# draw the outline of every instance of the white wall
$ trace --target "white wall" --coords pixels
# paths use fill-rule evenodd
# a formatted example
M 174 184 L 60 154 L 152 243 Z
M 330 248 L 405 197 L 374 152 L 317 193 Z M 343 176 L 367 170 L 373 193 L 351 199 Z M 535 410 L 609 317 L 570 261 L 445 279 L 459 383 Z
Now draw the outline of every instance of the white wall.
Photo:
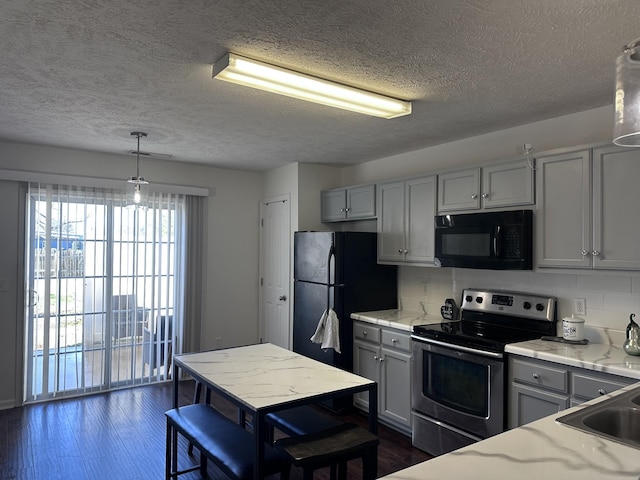
M 218 169 L 198 165 L 146 159 L 141 159 L 141 173 L 152 182 L 210 188 L 213 193 L 207 200 L 207 244 L 201 340 L 201 349 L 214 348 L 219 336 L 221 347 L 252 343 L 258 340 L 258 325 L 259 206 L 262 175 L 257 173 Z M 23 319 L 23 314 L 13 305 L 19 265 L 17 232 L 22 226 L 18 224 L 17 211 L 18 194 L 16 182 L 0 182 L 0 221 L 6 231 L 0 238 L 0 277 L 8 277 L 11 291 L 0 295 L 1 322 L 4 328 L 0 341 L 0 357 L 3 367 L 0 377 L 0 407 L 17 402 L 14 385 L 21 382 L 15 373 L 20 363 L 16 327 Z M 135 164 L 132 157 L 0 142 L 0 169 L 115 179 L 123 179 L 130 176 Z
M 486 165 L 523 157 L 522 152 L 522 145 L 529 142 L 537 153 L 551 149 L 597 142 L 611 141 L 614 113 L 612 105 L 600 108 L 508 129 L 488 134 L 381 159 L 349 167 L 343 169 L 343 185 L 358 184 L 462 167 L 470 165 Z
M 553 295 L 559 298 L 558 317 L 570 315 L 573 309 L 573 298 L 586 298 L 586 325 L 617 330 L 625 330 L 630 312 L 640 314 L 640 272 L 560 272 L 554 271 L 510 272 L 441 268 L 399 267 L 399 295 L 404 309 L 421 311 L 423 304 L 428 314 L 438 315 L 446 298 L 453 298 L 460 303 L 462 289 L 468 287 L 489 287 L 525 291 Z M 556 148 L 610 141 L 613 121 L 613 106 L 601 108 L 548 120 L 382 159 L 343 169 L 343 185 L 371 182 L 468 166 L 497 163 L 522 157 L 521 144 L 530 143 L 537 152 Z
M 336 167 L 308 164 L 300 164 L 299 175 L 299 205 L 298 230 L 324 231 L 328 231 L 336 229 L 336 224 L 323 224 L 321 221 L 321 210 L 320 191 L 334 187 L 340 183 L 341 173 L 341 169 Z

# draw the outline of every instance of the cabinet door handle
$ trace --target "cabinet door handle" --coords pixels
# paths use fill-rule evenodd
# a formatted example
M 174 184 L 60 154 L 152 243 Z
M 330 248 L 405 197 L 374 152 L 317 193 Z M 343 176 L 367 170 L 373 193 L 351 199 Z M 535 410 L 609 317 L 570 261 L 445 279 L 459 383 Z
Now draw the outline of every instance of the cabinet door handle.
M 485 198 L 489 198 L 489 194 L 487 193 L 483 193 L 482 196 L 482 198 L 487 199 Z
M 384 360 L 384 358 L 383 357 L 379 357 L 379 359 L 378 359 L 381 364 Z
M 598 391 L 599 394 L 601 395 L 605 395 L 607 393 L 605 389 L 601 388 Z
M 348 212 L 352 209 L 348 207 L 347 207 L 345 210 L 345 212 Z
M 403 254 L 403 249 L 398 249 L 398 253 L 401 254 Z
M 581 252 L 581 255 L 584 257 L 589 255 L 591 253 L 589 252 L 588 251 L 583 249 Z
M 533 373 L 533 375 L 532 375 L 534 379 L 539 379 L 540 377 L 541 376 L 537 373 Z
M 365 336 L 367 336 L 368 331 L 367 333 L 367 331 L 362 331 L 362 335 Z
M 471 197 L 471 199 L 475 199 L 474 200 L 478 198 L 478 195 L 476 194 L 472 194 Z
M 592 254 L 595 257 L 599 257 L 600 255 L 600 251 L 596 250 L 594 250 L 593 249 Z
M 394 343 L 395 344 L 398 340 L 396 338 L 392 338 L 391 340 L 393 344 Z
M 380 358 L 376 355 L 374 355 L 373 359 L 375 360 L 373 361 L 378 361 L 379 359 Z
M 340 212 L 344 212 L 347 210 L 344 208 L 340 208 Z

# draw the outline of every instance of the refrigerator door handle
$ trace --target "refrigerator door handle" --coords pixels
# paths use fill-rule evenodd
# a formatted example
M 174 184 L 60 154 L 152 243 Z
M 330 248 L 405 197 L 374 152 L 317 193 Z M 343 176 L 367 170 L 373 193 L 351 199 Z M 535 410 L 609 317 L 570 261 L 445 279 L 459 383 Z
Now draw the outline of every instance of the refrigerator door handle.
M 333 244 L 329 250 L 328 258 L 327 263 L 327 296 L 326 309 L 328 312 L 331 307 L 330 301 L 331 285 L 331 260 L 333 256 L 335 261 L 335 248 Z

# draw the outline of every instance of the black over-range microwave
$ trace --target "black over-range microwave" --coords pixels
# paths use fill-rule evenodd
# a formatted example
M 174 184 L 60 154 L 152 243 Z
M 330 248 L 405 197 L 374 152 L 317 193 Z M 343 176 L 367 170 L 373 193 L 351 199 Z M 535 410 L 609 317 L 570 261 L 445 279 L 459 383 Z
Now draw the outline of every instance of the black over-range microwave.
M 531 210 L 500 211 L 498 212 L 445 215 L 435 216 L 435 252 L 436 262 L 445 267 L 455 267 L 502 270 L 532 270 L 532 230 L 533 216 Z

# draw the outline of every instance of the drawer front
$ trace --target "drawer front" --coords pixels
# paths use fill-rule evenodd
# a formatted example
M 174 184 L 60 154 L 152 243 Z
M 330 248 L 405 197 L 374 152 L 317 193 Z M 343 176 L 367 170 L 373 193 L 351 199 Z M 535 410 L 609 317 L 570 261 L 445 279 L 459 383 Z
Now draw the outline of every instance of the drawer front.
M 411 339 L 410 335 L 402 333 L 396 331 L 386 330 L 382 330 L 382 344 L 396 349 L 408 352 L 411 351 Z
M 568 371 L 560 368 L 554 368 L 546 365 L 513 359 L 512 364 L 512 374 L 515 381 L 549 389 L 557 392 L 568 393 Z
M 380 343 L 381 333 L 380 328 L 372 325 L 373 324 L 359 323 L 354 323 L 354 337 L 358 339 L 369 341 L 377 343 Z
M 612 392 L 637 381 L 632 379 L 618 378 L 613 379 L 609 378 L 602 378 L 576 373 L 572 374 L 572 391 L 574 396 L 580 397 L 589 400 Z

